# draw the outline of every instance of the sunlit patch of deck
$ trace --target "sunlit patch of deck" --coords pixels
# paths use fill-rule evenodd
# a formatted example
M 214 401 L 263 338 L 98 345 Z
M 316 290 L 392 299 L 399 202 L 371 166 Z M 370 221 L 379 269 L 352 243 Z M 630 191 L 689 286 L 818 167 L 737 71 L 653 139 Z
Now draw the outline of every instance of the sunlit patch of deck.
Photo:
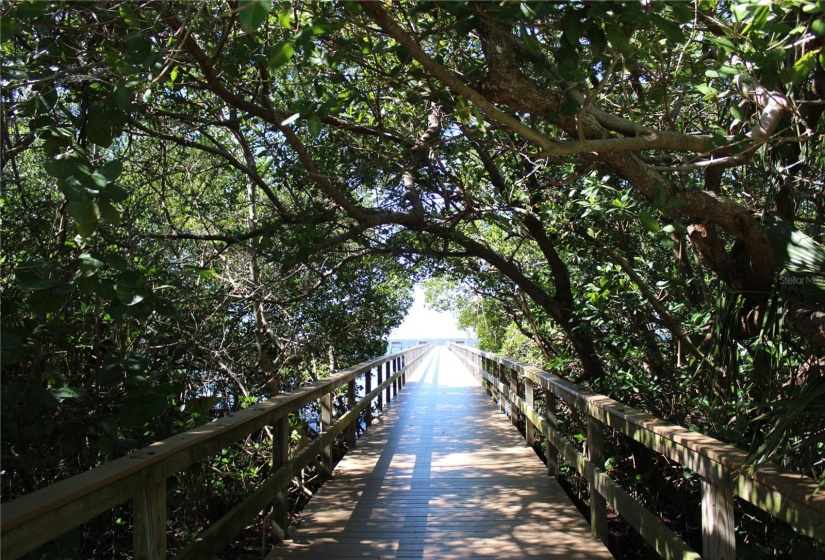
M 272 551 L 266 560 L 285 558 L 329 559 L 334 558 L 470 559 L 475 558 L 612 558 L 607 549 L 590 535 L 590 528 L 553 478 L 548 477 L 545 467 L 505 417 L 450 352 L 441 347 L 432 353 L 378 422 L 336 468 L 333 479 L 324 485 L 301 515 L 301 525 L 289 529 L 292 539 Z

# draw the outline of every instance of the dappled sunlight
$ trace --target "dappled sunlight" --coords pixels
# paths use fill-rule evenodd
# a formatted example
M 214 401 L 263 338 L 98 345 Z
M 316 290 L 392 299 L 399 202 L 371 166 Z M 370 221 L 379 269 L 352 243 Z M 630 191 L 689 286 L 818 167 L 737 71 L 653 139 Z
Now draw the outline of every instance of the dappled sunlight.
M 301 517 L 301 524 L 293 530 L 293 540 L 273 550 L 268 560 L 287 557 L 324 558 L 612 558 L 602 544 L 591 538 L 589 526 L 553 479 L 547 476 L 546 468 L 470 374 L 447 349 L 438 349 L 425 359 L 421 368 L 409 377 L 406 388 L 385 409 L 382 423 L 372 428 L 336 468 L 333 479 L 319 491 Z

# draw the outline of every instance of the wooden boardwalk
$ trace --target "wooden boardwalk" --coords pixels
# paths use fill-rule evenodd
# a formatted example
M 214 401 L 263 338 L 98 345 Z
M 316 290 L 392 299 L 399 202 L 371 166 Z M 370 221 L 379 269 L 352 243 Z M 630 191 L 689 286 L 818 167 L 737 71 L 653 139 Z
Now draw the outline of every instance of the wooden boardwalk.
M 404 559 L 541 558 L 545 559 L 613 558 L 602 543 L 592 538 L 589 526 L 552 477 L 548 477 L 544 465 L 471 376 L 447 348 L 437 348 L 380 418 L 335 469 L 334 478 L 322 487 L 302 513 L 300 526 L 290 528 L 291 540 L 274 549 L 266 560 L 289 558 L 325 559 L 344 558 Z

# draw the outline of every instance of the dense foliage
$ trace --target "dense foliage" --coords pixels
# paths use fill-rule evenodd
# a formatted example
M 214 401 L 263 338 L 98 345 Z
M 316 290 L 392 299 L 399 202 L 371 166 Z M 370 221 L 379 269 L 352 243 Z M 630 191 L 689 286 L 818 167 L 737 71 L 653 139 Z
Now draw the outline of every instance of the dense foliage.
M 825 4 L 808 0 L 732 2 L 376 2 L 168 1 L 46 2 L 22 0 L 3 7 L 2 171 L 3 235 L 2 292 L 4 498 L 48 483 L 56 471 L 73 472 L 173 427 L 145 423 L 162 412 L 170 419 L 219 397 L 225 408 L 273 392 L 380 349 L 379 339 L 400 319 L 413 274 L 438 277 L 441 306 L 456 309 L 490 349 L 517 353 L 651 412 L 749 449 L 757 462 L 770 458 L 823 480 L 825 389 L 825 277 L 822 115 L 825 105 Z

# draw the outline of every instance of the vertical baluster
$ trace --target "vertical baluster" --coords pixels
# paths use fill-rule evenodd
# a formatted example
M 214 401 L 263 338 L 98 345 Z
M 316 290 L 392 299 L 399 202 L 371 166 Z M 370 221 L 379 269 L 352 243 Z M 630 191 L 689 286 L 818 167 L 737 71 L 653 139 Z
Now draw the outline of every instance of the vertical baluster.
M 607 515 L 606 500 L 595 488 L 595 484 L 590 483 L 590 492 L 591 528 L 592 535 L 606 544 L 608 540 Z M 587 456 L 593 465 L 599 469 L 604 469 L 603 429 L 602 423 L 588 414 L 587 435 Z
M 386 363 L 386 380 L 389 380 L 391 376 L 392 370 L 391 371 L 393 360 L 391 360 Z M 389 404 L 391 399 L 391 386 L 387 386 L 386 391 L 386 403 Z
M 393 380 L 392 387 L 393 397 L 396 397 L 398 392 L 398 380 L 397 378 Z M 400 358 L 396 358 L 393 362 L 393 372 L 394 374 L 398 372 L 400 368 L 399 367 L 399 362 Z
M 702 501 L 701 505 L 702 519 L 703 557 L 709 560 L 735 560 L 735 533 L 733 503 L 733 494 L 730 488 L 710 481 L 702 480 Z
M 290 433 L 288 417 L 284 416 L 275 421 L 273 428 L 272 459 L 273 472 L 285 464 L 288 460 Z M 286 539 L 287 533 L 289 510 L 288 497 L 289 481 L 287 485 L 277 491 L 273 500 L 272 527 L 273 537 L 277 543 Z
M 349 448 L 355 446 L 357 423 L 358 420 L 356 416 L 345 429 L 345 440 Z M 352 411 L 356 404 L 356 380 L 354 378 L 348 382 L 347 389 L 347 410 Z
M 166 481 L 164 480 L 145 488 L 133 498 L 134 512 L 134 531 L 133 535 L 134 555 L 135 560 L 160 560 L 166 558 Z
M 365 395 L 368 395 L 372 390 L 372 386 L 373 368 L 370 368 L 365 375 Z M 365 410 L 365 424 L 368 429 L 372 423 L 372 419 L 373 417 L 372 408 L 373 405 L 372 400 L 367 406 Z
M 330 392 L 325 394 L 319 399 L 321 418 L 321 428 L 322 432 L 328 432 L 332 424 L 333 416 L 333 394 Z M 322 479 L 327 479 L 331 477 L 333 465 L 333 457 L 332 452 L 333 446 L 331 442 L 325 446 L 321 454 L 320 472 Z
M 490 375 L 492 375 L 494 371 L 492 366 L 492 362 L 486 357 L 481 357 L 481 367 L 482 371 Z M 492 386 L 489 380 L 483 377 L 482 380 L 482 384 L 485 389 L 490 397 L 491 398 L 495 398 L 495 394 Z
M 509 368 L 509 379 L 511 396 L 510 399 L 511 422 L 513 426 L 518 426 L 520 418 L 520 412 L 516 404 L 516 399 L 518 396 L 518 373 L 514 368 Z
M 503 364 L 494 361 L 494 365 L 496 369 L 496 377 L 500 385 L 505 385 L 505 373 Z M 499 389 L 498 392 L 499 403 L 499 407 L 502 412 L 506 412 L 506 403 L 507 399 L 503 390 Z
M 545 397 L 545 417 L 550 427 L 556 430 L 557 426 L 557 415 L 558 398 L 549 388 L 544 391 Z M 555 446 L 550 438 L 547 438 L 547 451 L 546 455 L 548 475 L 554 477 L 558 476 L 559 470 L 559 451 Z
M 378 366 L 377 371 L 377 386 L 381 385 L 383 381 L 383 376 L 384 364 Z M 383 411 L 383 391 L 379 391 L 377 398 L 377 410 L 382 413 Z
M 534 413 L 534 385 L 532 380 L 527 377 L 524 378 L 525 394 L 525 403 L 529 413 Z M 535 448 L 535 426 L 528 415 L 525 419 L 525 438 L 526 442 L 531 448 Z

